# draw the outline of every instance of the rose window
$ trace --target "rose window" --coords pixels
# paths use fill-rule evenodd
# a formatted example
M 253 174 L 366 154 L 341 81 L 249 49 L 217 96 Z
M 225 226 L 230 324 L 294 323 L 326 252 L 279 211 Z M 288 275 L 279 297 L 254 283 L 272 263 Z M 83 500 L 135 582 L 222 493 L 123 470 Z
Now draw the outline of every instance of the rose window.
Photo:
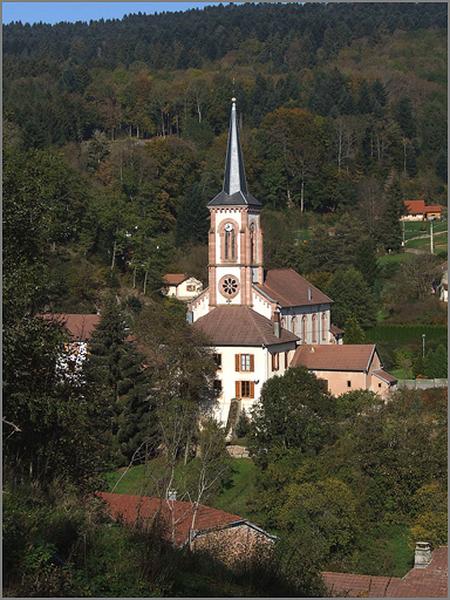
M 237 280 L 233 277 L 225 277 L 222 283 L 222 288 L 225 294 L 229 296 L 235 295 L 238 289 L 238 284 Z

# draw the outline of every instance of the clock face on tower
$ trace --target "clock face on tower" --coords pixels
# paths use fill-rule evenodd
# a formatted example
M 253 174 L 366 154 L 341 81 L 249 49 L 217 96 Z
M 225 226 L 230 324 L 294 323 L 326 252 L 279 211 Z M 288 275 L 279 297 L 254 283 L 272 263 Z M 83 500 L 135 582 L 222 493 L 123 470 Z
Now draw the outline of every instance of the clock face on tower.
M 227 223 L 224 228 L 227 232 L 231 231 L 233 228 L 232 224 L 231 223 Z

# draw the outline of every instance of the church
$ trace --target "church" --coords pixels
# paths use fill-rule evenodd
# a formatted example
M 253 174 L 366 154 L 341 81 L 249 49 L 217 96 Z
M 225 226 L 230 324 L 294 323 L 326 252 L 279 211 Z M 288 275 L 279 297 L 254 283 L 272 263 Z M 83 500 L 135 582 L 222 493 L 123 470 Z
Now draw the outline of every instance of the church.
M 248 191 L 239 132 L 235 97 L 233 98 L 230 117 L 223 188 L 209 203 L 210 223 L 208 246 L 208 287 L 188 305 L 188 321 L 206 336 L 214 355 L 217 366 L 216 385 L 219 401 L 216 418 L 224 424 L 229 421 L 232 402 L 238 402 L 238 411 L 244 410 L 248 413 L 260 394 L 265 381 L 275 375 L 282 375 L 290 365 L 304 365 L 315 373 L 313 358 L 322 345 L 333 345 L 325 360 L 320 362 L 330 392 L 334 393 L 333 387 L 334 365 L 337 359 L 352 350 L 354 357 L 366 353 L 368 357 L 358 361 L 359 367 L 354 369 L 351 356 L 339 362 L 339 381 L 346 381 L 348 389 L 352 387 L 352 378 L 345 379 L 347 373 L 364 372 L 365 376 L 357 386 L 384 393 L 395 385 L 396 380 L 384 371 L 374 345 L 342 345 L 342 331 L 332 325 L 330 314 L 332 300 L 292 269 L 272 269 L 265 272 L 263 262 L 263 233 L 260 220 L 262 204 Z

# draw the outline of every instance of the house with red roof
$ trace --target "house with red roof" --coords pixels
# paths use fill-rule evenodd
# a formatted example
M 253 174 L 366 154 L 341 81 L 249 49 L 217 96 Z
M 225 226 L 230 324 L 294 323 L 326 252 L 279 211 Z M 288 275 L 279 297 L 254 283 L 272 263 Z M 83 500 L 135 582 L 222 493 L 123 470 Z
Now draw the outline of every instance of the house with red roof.
M 97 496 L 104 501 L 107 511 L 113 520 L 122 522 L 131 527 L 139 526 L 150 527 L 157 522 L 162 529 L 164 537 L 171 543 L 180 548 L 187 546 L 192 550 L 206 549 L 220 559 L 230 565 L 256 552 L 261 552 L 263 547 L 270 547 L 277 538 L 243 517 L 197 503 L 154 497 L 98 492 Z
M 201 281 L 193 277 L 183 273 L 169 273 L 163 276 L 163 281 L 164 285 L 162 289 L 163 294 L 168 297 L 174 297 L 182 301 L 190 301 L 197 297 L 203 291 L 203 285 Z
M 383 369 L 380 357 L 374 344 L 350 344 L 337 346 L 329 345 L 298 345 L 290 366 L 304 366 L 325 383 L 328 390 L 332 395 L 337 396 L 347 392 L 359 389 L 370 390 L 384 398 L 396 388 L 397 379 Z
M 405 213 L 400 220 L 407 221 L 440 220 L 442 216 L 442 206 L 438 205 L 426 205 L 424 199 L 420 199 L 416 200 L 404 200 Z

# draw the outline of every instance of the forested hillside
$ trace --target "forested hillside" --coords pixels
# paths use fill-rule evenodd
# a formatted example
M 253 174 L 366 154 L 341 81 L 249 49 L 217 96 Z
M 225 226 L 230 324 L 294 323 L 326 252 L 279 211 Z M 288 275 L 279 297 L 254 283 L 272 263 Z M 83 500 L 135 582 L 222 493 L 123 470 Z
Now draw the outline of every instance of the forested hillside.
M 213 358 L 185 320 L 185 305 L 160 295 L 164 272 L 187 272 L 206 282 L 208 219 L 207 203 L 221 189 L 231 97 L 236 95 L 249 189 L 263 204 L 265 267 L 292 267 L 333 298 L 332 322 L 345 330 L 345 343 L 377 342 L 386 369 L 395 368 L 404 377 L 447 377 L 446 310 L 433 291 L 442 276 L 446 222 L 436 223 L 435 256 L 426 251 L 428 223 L 413 223 L 405 237 L 424 252 L 417 255 L 403 252 L 400 219 L 405 198 L 422 197 L 429 202 L 445 204 L 447 191 L 447 6 L 443 4 L 304 4 L 223 5 L 185 12 L 127 16 L 120 20 L 28 25 L 14 23 L 4 27 L 3 373 L 5 596 L 221 596 L 324 596 L 319 570 L 326 568 L 401 575 L 409 568 L 414 541 L 428 539 L 435 545 L 446 543 L 445 394 L 401 392 L 383 409 L 373 394 L 358 391 L 333 399 L 314 376 L 298 368 L 268 382 L 251 426 L 242 416 L 237 434 L 251 449 L 244 485 L 237 486 L 225 447 L 225 431 L 211 420 L 198 427 L 201 414 L 216 401 Z M 110 523 L 92 493 L 119 479 L 125 486 L 151 465 L 163 475 L 155 488 L 146 474 L 134 491 L 166 496 L 180 476 L 190 498 L 244 515 L 281 534 L 274 560 L 243 565 L 239 573 L 230 573 L 210 558 L 172 549 L 159 530 L 129 530 Z M 102 313 L 87 359 L 80 368 L 72 359 L 67 331 L 41 312 Z M 208 475 L 214 484 L 200 495 L 198 481 Z M 269 410 L 285 402 L 274 421 Z

